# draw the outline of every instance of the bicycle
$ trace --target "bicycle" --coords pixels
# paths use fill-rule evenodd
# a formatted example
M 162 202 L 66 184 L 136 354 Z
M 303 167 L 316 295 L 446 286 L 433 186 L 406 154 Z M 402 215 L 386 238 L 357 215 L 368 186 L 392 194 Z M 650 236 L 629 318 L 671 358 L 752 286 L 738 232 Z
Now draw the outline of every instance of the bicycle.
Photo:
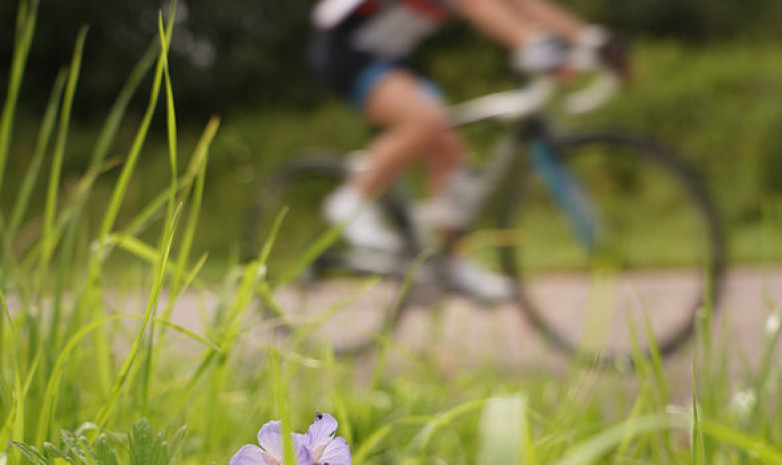
M 406 313 L 416 306 L 430 307 L 437 298 L 455 291 L 437 268 L 454 249 L 511 278 L 515 284 L 513 303 L 551 344 L 567 353 L 592 355 L 606 363 L 632 359 L 632 352 L 671 354 L 693 335 L 697 310 L 706 305 L 716 309 L 725 266 L 724 241 L 716 210 L 705 188 L 679 155 L 652 139 L 611 131 L 570 134 L 556 128 L 543 111 L 558 91 L 552 78 L 539 77 L 523 88 L 485 96 L 451 107 L 453 125 L 460 126 L 499 120 L 508 128 L 483 168 L 467 172 L 451 197 L 458 215 L 457 234 L 431 256 L 425 257 L 425 240 L 409 194 L 398 184 L 379 200 L 390 221 L 406 241 L 407 253 L 396 256 L 348 247 L 339 240 L 339 230 L 320 223 L 321 200 L 359 166 L 343 154 L 326 150 L 314 150 L 298 156 L 281 168 L 259 192 L 248 216 L 249 243 L 262 238 L 282 206 L 291 206 L 269 260 L 269 270 L 286 269 L 277 276 L 281 307 L 287 310 L 282 326 L 293 330 L 308 320 L 312 334 L 330 342 L 338 352 L 357 353 L 391 334 Z M 618 87 L 619 77 L 603 69 L 584 90 L 562 96 L 563 108 L 570 113 L 586 113 L 604 104 Z M 356 284 L 355 276 L 373 276 L 356 295 L 349 294 Z M 297 286 L 286 285 L 299 275 Z M 303 294 L 294 299 L 294 288 Z

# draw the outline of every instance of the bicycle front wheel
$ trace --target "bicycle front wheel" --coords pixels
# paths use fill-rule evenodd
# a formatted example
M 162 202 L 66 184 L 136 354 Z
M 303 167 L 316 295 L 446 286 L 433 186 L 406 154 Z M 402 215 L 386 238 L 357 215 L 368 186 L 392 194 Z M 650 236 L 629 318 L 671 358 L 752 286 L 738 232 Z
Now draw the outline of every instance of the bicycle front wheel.
M 282 167 L 258 192 L 246 219 L 245 255 L 249 260 L 263 256 L 262 248 L 272 239 L 266 260 L 267 279 L 271 289 L 263 305 L 269 328 L 278 336 L 278 343 L 297 341 L 331 346 L 337 354 L 353 354 L 367 349 L 393 329 L 401 313 L 400 281 L 393 276 L 396 257 L 351 248 L 341 240 L 339 230 L 330 226 L 323 217 L 322 205 L 327 196 L 343 183 L 349 173 L 349 167 L 336 154 L 323 151 L 314 151 L 295 157 L 294 161 Z M 269 238 L 274 223 L 279 220 L 280 224 L 275 238 Z
M 501 259 L 505 272 L 516 279 L 518 301 L 534 325 L 557 346 L 569 352 L 593 356 L 604 361 L 623 359 L 632 361 L 632 354 L 657 350 L 664 355 L 671 353 L 693 334 L 697 311 L 703 306 L 716 307 L 724 260 L 723 241 L 716 213 L 707 193 L 691 170 L 675 154 L 655 143 L 619 134 L 596 134 L 569 138 L 555 142 L 555 165 L 531 170 L 522 182 L 515 186 L 501 218 L 501 228 L 516 232 L 517 242 L 501 247 Z

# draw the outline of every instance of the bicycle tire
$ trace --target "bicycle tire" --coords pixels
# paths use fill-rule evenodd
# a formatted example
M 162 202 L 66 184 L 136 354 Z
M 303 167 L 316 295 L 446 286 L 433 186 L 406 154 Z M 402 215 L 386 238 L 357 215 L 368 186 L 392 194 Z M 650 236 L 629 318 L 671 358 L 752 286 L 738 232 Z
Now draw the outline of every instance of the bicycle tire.
M 279 343 L 299 338 L 320 345 L 329 344 L 338 355 L 354 355 L 368 350 L 395 328 L 405 306 L 399 278 L 381 276 L 372 269 L 363 270 L 347 261 L 357 253 L 372 253 L 353 250 L 342 242 L 338 233 L 321 217 L 321 204 L 326 195 L 342 183 L 350 172 L 344 157 L 337 152 L 325 150 L 311 150 L 292 157 L 292 161 L 282 166 L 259 191 L 247 215 L 245 230 L 246 257 L 256 257 L 268 237 L 273 223 L 283 210 L 287 210 L 266 262 L 267 278 L 273 290 L 273 304 L 267 301 L 263 307 L 265 317 L 271 317 L 272 327 Z M 323 241 L 327 235 L 332 235 L 329 246 L 312 255 L 313 247 L 318 241 Z
M 348 172 L 347 167 L 340 159 L 342 153 L 328 149 L 311 149 L 294 155 L 290 161 L 276 168 L 271 176 L 264 180 L 263 184 L 256 189 L 252 198 L 245 211 L 240 246 L 240 253 L 242 261 L 247 261 L 257 258 L 263 247 L 269 233 L 270 221 L 274 220 L 273 216 L 281 211 L 271 211 L 280 205 L 273 205 L 277 193 L 300 174 L 317 173 L 327 179 L 331 178 L 335 184 L 344 180 Z
M 623 134 L 606 132 L 564 137 L 555 142 L 557 156 L 583 187 L 600 221 L 610 222 L 606 240 L 592 252 L 582 252 L 580 277 L 563 270 L 570 269 L 567 255 L 578 248 L 570 245 L 548 246 L 574 233 L 554 201 L 546 200 L 541 181 L 535 181 L 532 168 L 525 170 L 523 179 L 512 187 L 498 219 L 501 229 L 514 230 L 520 227 L 524 238 L 520 244 L 499 246 L 501 267 L 516 283 L 516 301 L 531 322 L 552 344 L 568 353 L 606 364 L 632 363 L 639 353 L 649 356 L 653 350 L 664 356 L 670 355 L 690 339 L 694 332 L 697 312 L 704 305 L 717 310 L 725 263 L 725 244 L 716 209 L 696 174 L 676 153 L 654 141 Z M 663 246 L 666 240 L 690 241 L 694 248 L 688 251 L 679 245 L 669 254 Z M 571 297 L 556 294 L 564 287 L 577 288 Z M 588 336 L 596 321 L 603 335 Z M 606 289 L 589 287 L 602 282 Z

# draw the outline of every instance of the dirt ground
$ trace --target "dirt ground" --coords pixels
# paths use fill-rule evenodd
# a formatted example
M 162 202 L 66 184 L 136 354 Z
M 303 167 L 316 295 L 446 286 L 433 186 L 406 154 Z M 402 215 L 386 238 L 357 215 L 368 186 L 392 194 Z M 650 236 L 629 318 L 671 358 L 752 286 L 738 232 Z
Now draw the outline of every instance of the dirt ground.
M 454 297 L 441 302 L 436 311 L 413 308 L 405 313 L 393 336 L 394 347 L 399 348 L 389 362 L 389 367 L 401 367 L 410 362 L 401 352 L 420 354 L 434 360 L 443 372 L 459 372 L 488 366 L 509 372 L 533 372 L 537 370 L 562 371 L 568 366 L 569 357 L 546 341 L 534 327 L 527 316 L 515 306 L 483 307 L 470 300 Z M 727 272 L 712 334 L 715 346 L 722 349 L 724 343 L 729 344 L 730 369 L 741 379 L 741 374 L 749 372 L 760 364 L 766 330 L 773 310 L 782 307 L 782 266 L 768 267 L 733 267 Z M 560 276 L 545 279 L 535 287 L 536 297 L 547 303 L 545 316 L 557 324 L 563 323 L 581 331 L 584 324 L 562 309 L 585 307 L 584 277 Z M 217 291 L 187 291 L 177 299 L 172 318 L 174 322 L 200 334 L 208 334 L 208 324 L 219 302 Z M 655 297 L 650 301 L 634 290 L 632 299 L 648 303 L 651 308 L 665 308 L 665 298 L 659 298 L 662 287 L 673 293 L 691 291 L 686 273 L 665 272 L 642 276 L 643 285 L 633 284 L 634 289 L 642 287 Z M 696 346 L 690 343 L 666 359 L 666 370 L 670 380 L 682 380 L 675 389 L 686 399 L 690 395 L 693 357 Z M 331 337 L 339 341 L 353 332 L 353 326 L 375 317 L 375 304 L 359 306 L 358 312 L 340 320 L 335 317 Z M 259 312 L 251 308 L 240 341 L 249 348 L 261 346 L 267 342 L 268 332 Z M 143 313 L 148 295 L 141 292 L 132 295 L 118 294 L 107 299 L 107 311 L 119 313 Z M 200 348 L 199 344 L 175 334 L 169 341 L 176 344 L 174 350 L 189 353 Z M 333 295 L 322 295 L 313 300 L 317 308 L 326 308 Z M 774 363 L 782 370 L 782 342 L 775 349 Z M 17 300 L 7 295 L 9 308 L 13 314 L 20 308 Z M 286 306 L 286 291 L 280 295 L 280 302 Z M 129 340 L 135 326 L 129 325 L 127 332 Z M 627 324 L 625 318 L 619 318 L 620 327 Z M 654 316 L 662 321 L 663 311 Z M 390 294 L 381 297 L 387 301 L 392 298 Z M 603 306 L 599 300 L 594 306 Z
M 435 358 L 443 370 L 462 370 L 490 364 L 503 370 L 561 369 L 566 366 L 569 358 L 546 341 L 535 329 L 527 317 L 513 305 L 485 308 L 466 299 L 454 298 L 443 301 L 438 311 L 412 309 L 405 314 L 394 335 L 394 343 L 398 347 Z M 764 335 L 771 311 L 782 306 L 782 267 L 733 267 L 727 273 L 713 331 L 714 343 L 730 342 L 731 367 L 737 374 L 757 366 L 763 349 Z M 197 332 L 203 332 L 202 318 L 214 307 L 218 297 L 208 293 L 189 292 L 178 299 L 173 321 Z M 583 298 L 583 279 L 562 277 L 550 279 L 538 287 L 545 302 L 561 302 L 564 308 Z M 666 368 L 674 379 L 691 380 L 694 344 L 689 344 L 666 360 Z M 653 276 L 644 276 L 644 284 L 654 291 L 657 285 L 683 292 L 687 290 L 686 276 L 669 273 L 658 273 Z M 362 316 L 351 316 L 349 321 L 337 324 L 333 337 L 339 338 L 349 331 L 348 326 L 369 316 L 364 306 Z M 257 330 L 258 312 L 252 312 L 248 328 L 256 328 L 243 339 L 249 343 L 263 337 Z M 316 302 L 322 309 L 328 302 L 328 295 Z M 776 347 L 776 353 L 782 356 L 782 348 Z M 404 363 L 404 357 L 399 357 L 396 363 Z M 782 358 L 777 357 L 774 363 L 782 363 Z M 567 315 L 556 318 L 568 320 Z M 286 303 L 284 294 L 280 302 Z

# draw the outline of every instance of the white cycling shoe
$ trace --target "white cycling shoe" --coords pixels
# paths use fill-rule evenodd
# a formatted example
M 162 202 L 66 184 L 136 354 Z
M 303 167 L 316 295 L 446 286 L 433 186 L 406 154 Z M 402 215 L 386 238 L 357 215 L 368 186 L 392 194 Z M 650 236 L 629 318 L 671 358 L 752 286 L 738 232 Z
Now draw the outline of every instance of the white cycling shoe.
M 404 250 L 404 244 L 402 238 L 388 227 L 379 208 L 375 203 L 368 201 L 355 188 L 346 185 L 339 188 L 327 197 L 323 205 L 323 215 L 333 225 L 345 225 L 342 236 L 350 245 L 391 253 L 398 253 Z
M 379 208 L 375 203 L 368 201 L 356 190 L 350 186 L 342 186 L 327 197 L 323 205 L 323 216 L 333 225 L 345 225 L 342 234 L 344 239 L 353 246 L 391 253 L 399 253 L 405 250 L 402 238 L 388 227 Z M 513 282 L 505 276 L 491 272 L 474 262 L 459 256 L 448 256 L 439 268 L 446 276 L 449 283 L 454 289 L 486 302 L 493 303 L 500 303 L 508 301 L 513 297 Z M 424 267 L 423 272 L 428 268 Z
M 514 294 L 514 288 L 512 280 L 505 276 L 490 271 L 475 262 L 459 256 L 453 256 L 447 258 L 443 268 L 452 286 L 457 290 L 463 292 L 480 300 L 495 304 L 510 301 Z

